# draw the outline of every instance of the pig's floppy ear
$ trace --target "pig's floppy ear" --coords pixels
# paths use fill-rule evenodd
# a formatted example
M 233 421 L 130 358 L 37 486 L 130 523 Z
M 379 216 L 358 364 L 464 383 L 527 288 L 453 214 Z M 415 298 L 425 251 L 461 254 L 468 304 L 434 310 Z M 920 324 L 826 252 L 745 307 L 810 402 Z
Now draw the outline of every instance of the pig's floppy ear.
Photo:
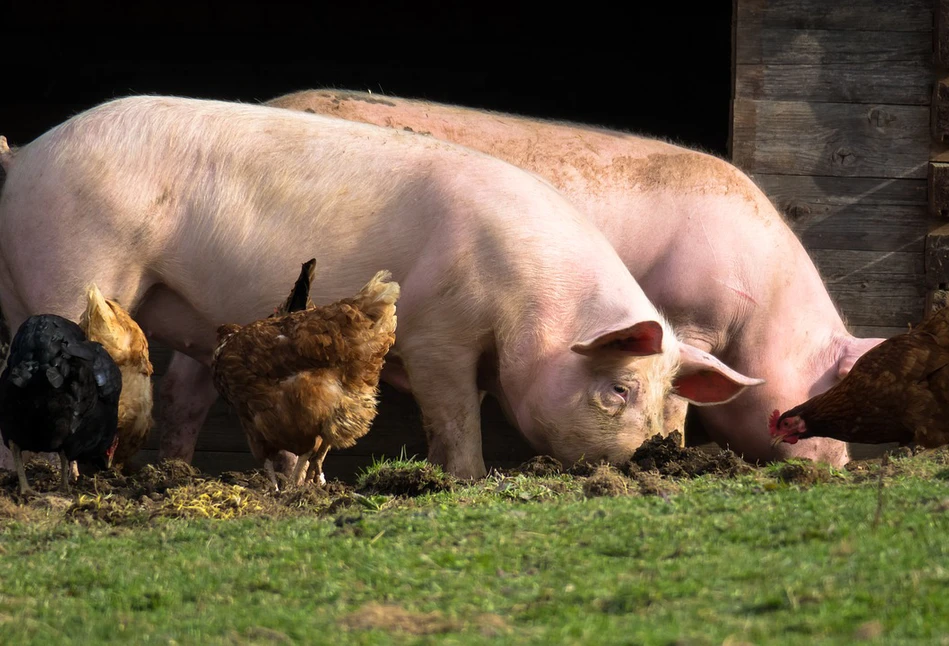
M 646 356 L 660 354 L 662 350 L 663 328 L 657 321 L 648 320 L 639 322 L 631 326 L 601 333 L 589 340 L 573 344 L 570 349 L 582 355 L 590 355 L 600 351 L 614 351 L 623 353 L 633 356 Z
M 732 400 L 748 387 L 764 384 L 765 380 L 748 377 L 732 369 L 713 356 L 691 345 L 680 343 L 680 368 L 673 382 L 673 393 L 697 405 L 721 404 Z

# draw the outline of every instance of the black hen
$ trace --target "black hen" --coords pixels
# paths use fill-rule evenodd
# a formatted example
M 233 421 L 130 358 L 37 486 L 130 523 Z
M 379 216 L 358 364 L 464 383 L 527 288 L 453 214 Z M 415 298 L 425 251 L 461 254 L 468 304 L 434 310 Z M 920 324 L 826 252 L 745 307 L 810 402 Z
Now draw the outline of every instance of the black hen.
M 62 467 L 62 488 L 68 490 L 70 460 L 88 462 L 100 468 L 108 468 L 117 442 L 118 404 L 122 386 L 121 372 L 102 345 L 89 341 L 76 323 L 55 315 L 37 315 L 29 318 L 21 325 L 12 341 L 7 365 L 0 377 L 0 430 L 5 444 L 12 451 L 22 493 L 30 492 L 20 451 L 59 452 Z

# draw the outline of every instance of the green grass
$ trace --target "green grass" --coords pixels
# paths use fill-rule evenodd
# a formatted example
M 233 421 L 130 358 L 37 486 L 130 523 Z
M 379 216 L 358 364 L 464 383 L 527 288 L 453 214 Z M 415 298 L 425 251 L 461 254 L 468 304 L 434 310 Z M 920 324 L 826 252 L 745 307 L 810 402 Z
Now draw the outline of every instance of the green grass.
M 779 479 L 780 465 L 734 479 L 702 478 L 681 481 L 672 495 L 584 498 L 581 477 L 492 476 L 477 484 L 408 500 L 373 495 L 373 504 L 352 505 L 323 518 L 208 520 L 162 520 L 137 527 L 13 521 L 0 530 L 0 644 L 159 643 L 165 644 L 306 643 L 359 644 L 418 643 L 814 644 L 891 643 L 949 644 L 949 471 L 944 453 L 938 460 L 921 456 L 896 460 L 885 482 L 880 523 L 872 524 L 879 504 L 876 475 L 827 471 L 827 482 L 804 488 Z M 373 607 L 385 603 L 415 615 Z

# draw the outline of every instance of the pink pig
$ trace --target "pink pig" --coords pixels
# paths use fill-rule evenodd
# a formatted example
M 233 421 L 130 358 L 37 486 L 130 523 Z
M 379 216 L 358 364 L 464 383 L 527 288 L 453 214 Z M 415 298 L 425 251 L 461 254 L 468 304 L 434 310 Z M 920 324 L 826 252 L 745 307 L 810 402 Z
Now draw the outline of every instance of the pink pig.
M 460 478 L 484 476 L 479 413 L 482 390 L 498 397 L 513 423 L 537 449 L 569 462 L 579 458 L 623 460 L 650 434 L 663 432 L 663 405 L 672 391 L 697 404 L 727 401 L 761 380 L 744 377 L 705 352 L 679 342 L 605 238 L 549 184 L 501 160 L 433 138 L 327 117 L 260 106 L 150 95 L 116 100 L 85 111 L 0 160 L 8 175 L 0 199 L 0 304 L 13 330 L 31 313 L 50 312 L 74 318 L 82 311 L 83 287 L 91 281 L 130 310 L 149 336 L 192 358 L 200 368 L 170 375 L 182 418 L 201 419 L 214 399 L 207 371 L 218 324 L 247 322 L 268 315 L 295 278 L 302 258 L 318 259 L 311 299 L 320 304 L 353 294 L 379 269 L 389 269 L 402 288 L 396 344 L 387 378 L 414 393 L 428 430 L 429 458 Z M 177 429 L 182 449 L 190 458 L 195 438 Z
M 271 99 L 270 105 L 424 133 L 496 156 L 546 178 L 604 233 L 651 300 L 663 311 L 684 341 L 712 353 L 742 373 L 763 377 L 767 382 L 725 405 L 703 408 L 698 412 L 711 438 L 751 459 L 805 457 L 841 466 L 849 460 L 845 443 L 819 437 L 771 448 L 767 423 L 770 411 L 788 409 L 831 387 L 847 373 L 857 358 L 884 339 L 857 339 L 848 332 L 808 254 L 767 198 L 748 176 L 721 159 L 663 142 L 599 128 L 537 120 L 455 106 L 356 92 L 314 89 Z

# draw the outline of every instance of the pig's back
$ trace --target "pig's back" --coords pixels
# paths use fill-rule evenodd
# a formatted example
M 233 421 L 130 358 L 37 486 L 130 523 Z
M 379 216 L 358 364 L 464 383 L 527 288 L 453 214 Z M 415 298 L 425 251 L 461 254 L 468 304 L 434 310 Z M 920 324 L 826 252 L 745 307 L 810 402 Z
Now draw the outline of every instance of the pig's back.
M 346 296 L 382 266 L 400 280 L 426 260 L 425 271 L 443 271 L 458 257 L 489 245 L 496 258 L 518 259 L 510 271 L 538 275 L 548 270 L 563 273 L 565 264 L 618 278 L 628 274 L 603 237 L 548 184 L 503 161 L 463 147 L 406 132 L 261 106 L 172 97 L 149 96 L 120 99 L 82 113 L 22 148 L 5 191 L 0 230 L 14 238 L 26 233 L 41 207 L 62 216 L 50 219 L 50 237 L 65 246 L 82 239 L 104 247 L 103 252 L 131 255 L 159 275 L 186 276 L 190 284 L 175 286 L 184 292 L 220 282 L 222 273 L 232 285 L 257 284 L 262 294 L 284 292 L 286 266 L 316 255 L 321 276 L 315 293 L 327 300 Z
M 720 158 L 660 140 L 583 124 L 527 118 L 516 115 L 395 97 L 374 97 L 364 93 L 333 90 L 311 90 L 282 96 L 267 102 L 271 106 L 335 116 L 342 119 L 385 126 L 397 131 L 412 131 L 465 146 L 499 158 L 545 179 L 559 190 L 609 238 L 632 272 L 645 272 L 656 265 L 665 251 L 682 244 L 683 239 L 705 239 L 698 227 L 713 231 L 733 227 L 736 216 L 752 215 L 740 235 L 747 239 L 742 246 L 757 246 L 763 233 L 773 240 L 791 235 L 768 199 L 747 175 Z

